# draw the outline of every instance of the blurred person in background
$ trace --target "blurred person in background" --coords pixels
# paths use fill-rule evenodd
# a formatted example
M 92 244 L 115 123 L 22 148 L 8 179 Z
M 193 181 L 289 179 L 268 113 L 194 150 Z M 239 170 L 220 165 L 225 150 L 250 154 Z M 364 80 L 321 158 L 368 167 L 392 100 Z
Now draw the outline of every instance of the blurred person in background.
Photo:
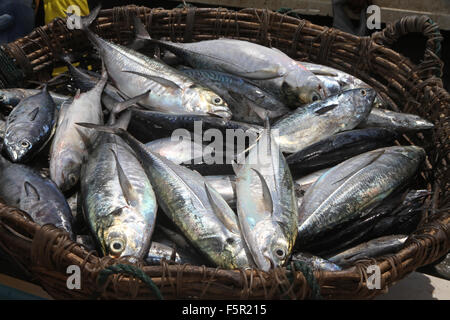
M 8 43 L 29 34 L 33 30 L 35 23 L 35 13 L 33 7 L 33 0 L 0 0 L 0 44 Z

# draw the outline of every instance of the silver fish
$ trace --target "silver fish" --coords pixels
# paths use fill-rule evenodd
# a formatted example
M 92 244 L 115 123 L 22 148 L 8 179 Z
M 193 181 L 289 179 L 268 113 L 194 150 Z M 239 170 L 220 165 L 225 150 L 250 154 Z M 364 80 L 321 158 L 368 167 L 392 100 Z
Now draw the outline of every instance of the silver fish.
M 189 139 L 171 140 L 173 139 L 170 137 L 159 139 L 146 143 L 146 147 L 151 151 L 160 155 L 175 163 L 176 164 L 189 163 L 196 158 L 197 155 L 199 155 L 201 159 L 205 153 L 205 155 L 210 154 L 215 150 L 210 146 L 205 146 Z
M 250 262 L 240 232 L 237 219 L 234 213 L 225 201 L 207 182 L 201 175 L 182 166 L 176 164 L 146 149 L 144 145 L 122 129 L 85 124 L 81 125 L 99 130 L 116 134 L 129 144 L 142 164 L 153 186 L 159 205 L 164 212 L 198 250 L 206 257 L 217 266 L 230 269 L 237 268 L 250 267 Z
M 186 61 L 192 66 L 199 69 L 207 69 L 227 72 L 247 79 L 258 80 L 258 84 L 264 88 L 284 98 L 285 102 L 291 106 L 297 106 L 325 98 L 329 94 L 321 81 L 311 72 L 281 51 L 274 48 L 270 48 L 243 40 L 227 39 L 206 40 L 193 43 L 177 43 L 153 39 L 145 32 L 137 37 L 146 40 L 151 43 L 155 43 L 172 52 Z
M 304 62 L 300 63 L 317 76 L 324 84 L 329 91 L 333 94 L 337 94 L 344 91 L 352 89 L 363 88 L 372 88 L 370 85 L 358 78 L 338 69 L 327 66 L 312 63 Z M 386 103 L 378 93 L 374 100 L 374 108 L 386 107 L 388 105 Z
M 299 261 L 308 265 L 314 270 L 332 271 L 339 271 L 343 269 L 338 265 L 330 261 L 314 255 L 302 252 L 292 254 L 292 258 L 291 258 L 293 262 Z
M 69 233 L 70 237 L 73 237 L 72 228 L 72 216 L 70 208 L 64 196 L 54 183 L 50 179 L 44 178 L 36 171 L 25 165 L 12 163 L 0 156 L 0 197 L 6 205 L 17 207 L 29 214 L 34 221 L 39 225 L 52 224 L 64 230 Z
M 103 116 L 101 102 L 101 98 L 102 92 L 107 80 L 107 75 L 104 69 L 101 79 L 93 89 L 84 93 L 78 93 L 71 104 L 63 106 L 59 115 L 55 135 L 51 146 L 50 155 L 50 177 L 58 186 L 61 190 L 65 191 L 75 186 L 79 180 L 81 165 L 87 157 L 88 147 L 96 138 L 96 132 L 75 126 L 76 122 L 86 122 L 98 124 L 103 124 Z
M 109 255 L 113 257 L 130 256 L 144 258 L 148 252 L 155 223 L 157 207 L 155 195 L 151 184 L 146 175 L 144 170 L 130 148 L 118 137 L 111 137 L 117 139 L 114 144 L 101 136 L 97 146 L 89 155 L 87 163 L 83 167 L 81 175 L 81 190 L 83 209 L 87 221 L 101 248 L 104 255 Z
M 181 72 L 156 59 L 151 58 L 123 46 L 106 41 L 89 30 L 88 26 L 96 17 L 100 8 L 96 7 L 89 16 L 82 18 L 82 29 L 86 31 L 89 39 L 98 50 L 100 55 L 106 66 L 109 75 L 119 90 L 129 97 L 134 97 L 142 94 L 150 90 L 147 98 L 141 101 L 142 105 L 152 109 L 170 113 L 182 113 L 211 114 L 228 119 L 231 118 L 231 112 L 222 98 L 215 93 L 195 81 Z
M 405 243 L 409 236 L 403 235 L 392 235 L 390 236 L 386 236 L 374 239 L 356 246 L 334 255 L 328 258 L 328 260 L 342 267 L 346 267 L 351 265 L 357 261 L 366 258 L 373 258 L 390 253 L 394 253 L 398 251 L 403 247 Z
M 4 107 L 9 106 L 14 107 L 18 105 L 20 101 L 31 96 L 37 95 L 37 94 L 41 93 L 41 90 L 35 89 L 12 88 L 8 89 L 0 89 L 0 106 Z M 53 100 L 58 110 L 63 103 L 72 99 L 72 97 L 65 95 L 60 94 L 50 91 L 49 93 Z
M 280 147 L 281 151 L 291 153 L 297 152 L 320 140 L 340 132 L 353 129 L 362 121 L 366 119 L 372 108 L 372 104 L 376 93 L 373 89 L 353 89 L 342 93 L 297 109 L 293 112 L 283 117 L 273 125 L 273 130 L 277 132 L 275 138 Z
M 269 128 L 263 132 L 257 142 L 250 151 L 245 161 L 236 171 L 236 181 L 237 209 L 239 221 L 243 236 L 258 268 L 267 272 L 273 266 L 282 266 L 287 260 L 290 255 L 297 236 L 297 226 L 298 216 L 297 202 L 295 197 L 293 180 L 285 159 L 272 136 Z
M 211 186 L 213 188 L 218 192 L 231 207 L 236 207 L 236 177 L 232 175 L 223 175 L 221 176 L 206 176 L 204 177 L 208 182 Z
M 201 82 L 206 86 L 210 87 L 213 91 L 217 93 L 226 101 L 232 112 L 234 120 L 250 123 L 263 124 L 263 120 L 266 116 L 270 119 L 275 119 L 289 112 L 288 108 L 272 94 L 266 90 L 261 89 L 248 80 L 230 74 L 212 70 L 182 69 L 184 73 Z
M 145 258 L 145 262 L 149 265 L 159 265 L 163 259 L 169 262 L 178 264 L 182 264 L 199 265 L 197 261 L 193 259 L 186 253 L 166 244 L 154 241 L 152 241 L 151 246 L 147 255 Z
M 298 237 L 300 241 L 309 241 L 321 233 L 329 231 L 370 212 L 369 208 L 376 206 L 395 190 L 407 182 L 416 174 L 419 166 L 426 156 L 422 148 L 414 146 L 401 147 L 396 146 L 379 149 L 365 153 L 347 160 L 327 171 L 306 191 L 299 213 L 299 232 Z
M 8 155 L 13 162 L 23 162 L 31 159 L 44 148 L 50 139 L 54 132 L 55 125 L 56 121 L 55 116 L 55 105 L 53 100 L 47 90 L 47 85 L 43 90 L 37 94 L 24 99 L 17 105 L 9 115 L 7 119 L 6 128 L 3 147 L 6 151 Z
M 358 127 L 362 128 L 377 127 L 381 127 L 391 129 L 402 132 L 415 131 L 426 130 L 434 128 L 434 124 L 416 115 L 396 112 L 384 109 L 378 108 L 373 108 L 367 119 L 360 123 Z

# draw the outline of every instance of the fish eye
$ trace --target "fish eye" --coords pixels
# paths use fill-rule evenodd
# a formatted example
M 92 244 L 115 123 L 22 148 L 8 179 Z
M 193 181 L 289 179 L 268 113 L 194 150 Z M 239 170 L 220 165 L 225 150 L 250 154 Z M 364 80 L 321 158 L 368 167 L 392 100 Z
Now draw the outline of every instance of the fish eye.
M 312 96 L 312 101 L 314 102 L 320 100 L 320 96 L 318 94 L 314 93 Z
M 71 185 L 75 185 L 77 181 L 77 179 L 75 175 L 76 174 L 70 173 L 72 174 L 69 174 L 68 178 L 69 182 Z
M 111 254 L 117 256 L 121 254 L 124 250 L 125 249 L 125 245 L 123 241 L 119 239 L 115 239 L 110 243 L 109 250 Z
M 5 101 L 6 99 L 7 98 L 3 95 L 0 95 L 0 101 Z
M 361 95 L 364 96 L 366 95 L 366 90 L 362 89 L 364 90 L 361 90 Z
M 221 104 L 222 103 L 222 99 L 218 97 L 216 97 L 215 99 L 214 97 L 214 101 L 213 99 L 214 104 Z
M 280 248 L 276 248 L 278 249 L 275 249 L 275 253 L 278 258 L 280 259 L 284 259 L 286 254 L 284 250 Z
M 30 146 L 30 142 L 26 140 L 22 140 L 20 143 L 23 148 L 29 148 Z

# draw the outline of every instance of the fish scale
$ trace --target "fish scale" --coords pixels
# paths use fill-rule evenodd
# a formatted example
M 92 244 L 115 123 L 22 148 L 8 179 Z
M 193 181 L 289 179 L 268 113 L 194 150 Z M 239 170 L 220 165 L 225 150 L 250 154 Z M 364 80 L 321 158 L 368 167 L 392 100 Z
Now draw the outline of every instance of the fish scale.
M 299 234 L 298 236 L 301 241 L 307 241 L 320 233 L 338 226 L 357 217 L 366 209 L 379 203 L 393 191 L 408 181 L 417 171 L 419 164 L 423 161 L 425 152 L 422 148 L 410 146 L 411 147 L 389 147 L 371 151 L 345 161 L 329 170 L 318 179 L 306 192 L 300 208 Z

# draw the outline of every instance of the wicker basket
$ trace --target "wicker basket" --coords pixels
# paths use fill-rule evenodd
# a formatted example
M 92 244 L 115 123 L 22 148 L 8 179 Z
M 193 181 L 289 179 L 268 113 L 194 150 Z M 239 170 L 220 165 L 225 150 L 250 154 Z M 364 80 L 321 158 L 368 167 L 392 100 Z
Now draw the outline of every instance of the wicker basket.
M 100 258 L 69 239 L 65 233 L 49 225 L 41 227 L 31 221 L 20 211 L 0 203 L 0 245 L 34 282 L 38 283 L 54 298 L 67 299 L 101 298 L 105 299 L 132 298 L 156 299 L 157 295 L 148 284 L 150 277 L 165 299 L 245 299 L 314 298 L 320 296 L 330 299 L 368 299 L 386 291 L 388 287 L 419 267 L 435 261 L 448 252 L 450 247 L 449 180 L 448 172 L 450 127 L 449 114 L 450 94 L 443 89 L 441 79 L 442 63 L 439 58 L 441 39 L 438 27 L 426 16 L 406 17 L 369 37 L 359 37 L 289 16 L 265 10 L 251 9 L 236 11 L 219 8 L 193 8 L 166 10 L 132 6 L 103 10 L 93 27 L 104 38 L 123 44 L 128 43 L 133 36 L 131 13 L 137 13 L 145 23 L 152 37 L 169 37 L 172 41 L 187 42 L 226 37 L 241 39 L 279 48 L 294 58 L 324 64 L 343 70 L 360 78 L 373 86 L 390 104 L 392 109 L 417 114 L 434 122 L 435 128 L 432 133 L 403 135 L 402 144 L 418 144 L 426 149 L 427 157 L 417 181 L 417 186 L 430 190 L 433 194 L 426 200 L 427 208 L 424 220 L 403 249 L 395 254 L 369 261 L 360 261 L 350 268 L 337 272 L 314 271 L 313 275 L 307 270 L 296 271 L 293 267 L 279 268 L 267 273 L 256 270 L 227 270 L 185 265 L 171 265 L 165 262 L 158 266 L 143 266 L 139 264 L 126 268 L 129 263 L 108 258 Z M 4 82 L 10 86 L 24 84 L 29 80 L 48 80 L 54 65 L 53 53 L 62 48 L 88 54 L 93 49 L 82 32 L 68 30 L 64 20 L 58 19 L 46 26 L 37 28 L 30 35 L 3 47 L 3 59 L 8 67 L 2 69 Z M 427 38 L 426 49 L 422 62 L 418 65 L 389 48 L 398 38 L 410 32 L 420 32 Z M 381 290 L 369 290 L 366 285 L 367 279 L 366 266 L 375 263 L 379 266 L 381 273 Z M 68 275 L 66 271 L 69 265 L 80 265 L 82 277 L 81 290 L 69 290 L 66 285 Z M 109 267 L 122 263 L 122 268 Z

